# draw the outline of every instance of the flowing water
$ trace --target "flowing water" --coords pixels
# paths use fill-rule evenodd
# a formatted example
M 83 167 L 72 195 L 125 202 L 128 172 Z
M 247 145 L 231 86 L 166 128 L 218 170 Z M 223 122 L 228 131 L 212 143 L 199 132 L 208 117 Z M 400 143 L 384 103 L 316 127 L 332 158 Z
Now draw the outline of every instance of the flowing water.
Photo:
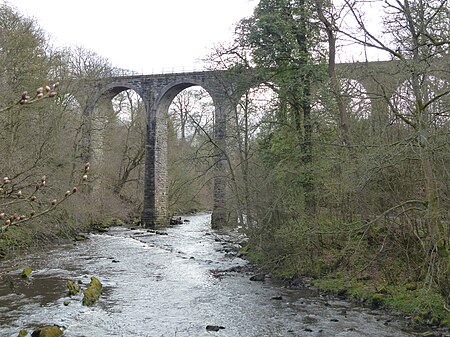
M 21 328 L 32 330 L 42 324 L 62 326 L 66 337 L 100 337 L 113 336 L 154 337 L 165 336 L 169 337 L 236 336 L 257 337 L 270 336 L 403 337 L 416 335 L 405 329 L 406 323 L 400 319 L 346 302 L 323 297 L 317 291 L 305 289 L 295 290 L 286 288 L 267 278 L 264 282 L 251 281 L 249 273 L 227 272 L 216 272 L 242 266 L 247 263 L 227 249 L 230 244 L 224 242 L 225 236 L 210 229 L 210 214 L 202 214 L 185 217 L 190 222 L 167 228 L 162 232 L 114 227 L 108 233 L 90 235 L 89 240 L 61 246 L 49 251 L 36 253 L 0 264 L 0 270 L 11 270 L 0 279 L 0 337 L 16 337 Z M 66 280 L 81 280 L 84 288 L 89 282 L 92 275 L 98 277 L 104 286 L 102 295 L 97 303 L 90 307 L 81 306 L 82 295 L 67 296 Z M 32 266 L 33 272 L 30 279 L 21 279 L 20 275 L 24 266 Z M 206 330 L 207 325 L 222 327 L 217 331 Z

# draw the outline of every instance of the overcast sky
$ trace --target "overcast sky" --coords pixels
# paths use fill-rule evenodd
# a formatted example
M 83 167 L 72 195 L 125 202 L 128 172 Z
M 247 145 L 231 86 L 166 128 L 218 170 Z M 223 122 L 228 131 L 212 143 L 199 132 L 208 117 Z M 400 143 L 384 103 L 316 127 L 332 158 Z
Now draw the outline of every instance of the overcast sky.
M 256 4 L 257 0 L 109 0 L 63 0 L 51 1 L 29 0 L 10 0 L 6 2 L 17 8 L 25 16 L 35 18 L 40 26 L 52 37 L 51 41 L 58 46 L 78 45 L 83 46 L 110 60 L 114 66 L 139 72 L 144 74 L 165 71 L 193 70 L 202 68 L 200 60 L 210 52 L 215 44 L 226 41 L 231 41 L 234 24 L 242 18 L 251 15 Z

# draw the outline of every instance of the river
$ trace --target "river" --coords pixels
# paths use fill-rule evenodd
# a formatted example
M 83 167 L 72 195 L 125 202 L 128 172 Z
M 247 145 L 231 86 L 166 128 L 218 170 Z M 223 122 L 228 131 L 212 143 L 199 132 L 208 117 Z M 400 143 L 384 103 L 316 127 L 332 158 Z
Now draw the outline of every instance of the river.
M 250 274 L 235 272 L 216 272 L 244 265 L 248 262 L 237 257 L 225 242 L 231 238 L 210 229 L 210 214 L 199 214 L 185 217 L 185 223 L 167 228 L 156 233 L 143 229 L 111 228 L 109 232 L 102 234 L 90 234 L 88 240 L 59 246 L 49 251 L 38 252 L 12 260 L 4 261 L 0 264 L 0 271 L 9 270 L 0 281 L 0 337 L 16 337 L 20 329 L 32 330 L 42 324 L 58 325 L 63 328 L 65 337 L 104 337 L 108 336 L 139 337 L 198 337 L 207 336 L 232 337 L 236 336 L 257 337 L 269 336 L 378 337 L 403 337 L 416 335 L 406 329 L 406 321 L 385 313 L 321 295 L 316 291 L 309 289 L 289 289 L 268 278 L 263 282 L 250 281 Z M 67 295 L 66 280 L 81 280 L 84 286 L 89 283 L 91 275 L 98 277 L 104 286 L 102 295 L 97 303 L 90 307 L 81 306 L 81 294 L 71 298 Z M 20 274 L 25 265 L 33 268 L 31 279 L 21 279 Z M 207 325 L 221 327 L 218 331 L 206 330 Z

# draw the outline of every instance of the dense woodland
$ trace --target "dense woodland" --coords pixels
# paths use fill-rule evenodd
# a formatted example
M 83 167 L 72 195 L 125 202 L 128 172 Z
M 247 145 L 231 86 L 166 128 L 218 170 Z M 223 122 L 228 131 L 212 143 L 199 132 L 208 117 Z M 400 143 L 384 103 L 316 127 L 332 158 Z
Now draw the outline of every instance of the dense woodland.
M 323 288 L 354 295 L 375 305 L 386 305 L 408 312 L 417 323 L 450 324 L 450 244 L 449 240 L 450 206 L 450 57 L 450 9 L 447 0 L 386 0 L 381 2 L 383 27 L 370 30 L 370 2 L 313 0 L 260 0 L 252 16 L 241 20 L 236 26 L 235 39 L 216 48 L 205 60 L 211 69 L 227 70 L 232 77 L 251 69 L 258 82 L 250 87 L 243 79 L 243 91 L 229 97 L 235 108 L 227 117 L 226 146 L 214 142 L 214 108 L 207 92 L 200 88 L 186 89 L 175 98 L 168 112 L 169 199 L 173 214 L 211 208 L 213 179 L 217 166 L 218 153 L 226 161 L 228 225 L 240 227 L 250 239 L 244 251 L 265 268 L 284 277 L 303 275 L 319 278 L 316 284 Z M 89 96 L 82 81 L 124 73 L 110 66 L 108 60 L 84 48 L 54 49 L 37 23 L 5 5 L 0 5 L 0 80 L 2 91 L 0 98 L 0 171 L 4 178 L 0 182 L 1 250 L 45 244 L 97 224 L 138 218 L 142 207 L 146 119 L 143 104 L 134 91 L 125 91 L 99 107 L 93 117 L 82 114 Z M 398 63 L 396 73 L 389 74 L 376 93 L 353 80 L 342 78 L 337 70 L 338 56 L 357 45 L 368 58 L 373 52 Z M 396 91 L 387 86 L 397 78 Z

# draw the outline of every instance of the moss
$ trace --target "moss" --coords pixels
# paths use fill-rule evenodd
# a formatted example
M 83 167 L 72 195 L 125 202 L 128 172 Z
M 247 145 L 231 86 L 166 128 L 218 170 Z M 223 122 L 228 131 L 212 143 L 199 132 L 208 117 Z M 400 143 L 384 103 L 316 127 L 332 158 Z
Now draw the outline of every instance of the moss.
M 58 337 L 63 335 L 63 331 L 57 326 L 45 326 L 36 330 L 32 333 L 32 337 Z
M 92 223 L 93 228 L 97 230 L 102 229 L 106 229 L 110 227 L 117 226 L 121 226 L 125 225 L 125 222 L 123 220 L 116 218 L 109 218 L 105 219 L 101 222 L 93 224 Z
M 78 294 L 81 289 L 80 285 L 79 284 L 74 282 L 70 280 L 68 280 L 67 283 L 67 287 L 69 291 L 69 295 L 74 295 Z
M 82 304 L 86 306 L 90 306 L 94 304 L 99 298 L 101 294 L 102 290 L 102 285 L 100 281 L 95 277 L 91 277 L 91 281 L 87 289 L 83 291 L 84 295 L 83 300 L 82 299 Z
M 435 292 L 421 288 L 411 291 L 406 286 L 394 288 L 391 296 L 387 296 L 385 301 L 388 306 L 394 309 L 408 314 L 413 317 L 413 323 L 420 325 L 439 325 L 450 326 L 450 313 L 445 308 L 445 301 L 441 295 Z
M 239 254 L 241 256 L 246 256 L 253 262 L 257 264 L 261 263 L 264 259 L 264 254 L 261 250 L 257 249 L 254 245 L 250 244 L 246 244 L 240 249 Z
M 346 293 L 348 289 L 348 285 L 346 281 L 342 278 L 338 277 L 325 277 L 327 278 L 317 279 L 312 281 L 312 284 L 317 287 L 324 291 L 333 293 L 338 294 L 344 294 Z
M 22 272 L 21 275 L 22 278 L 27 278 L 31 275 L 32 271 L 31 267 L 25 267 Z
M 386 295 L 381 293 L 376 293 L 370 296 L 370 303 L 371 303 L 373 307 L 377 308 L 383 306 L 385 302 Z
M 289 279 L 297 275 L 296 271 L 292 269 L 286 268 L 279 269 L 275 270 L 274 273 L 277 276 L 282 278 L 286 278 Z
M 21 331 L 20 329 L 20 333 L 19 331 L 18 337 L 25 337 L 28 333 L 28 331 L 24 329 L 22 329 Z
M 313 280 L 312 284 L 324 291 L 330 292 L 339 295 L 349 295 L 360 301 L 369 303 L 374 307 L 379 307 L 384 306 L 412 317 L 412 323 L 416 325 L 440 325 L 450 327 L 450 314 L 445 308 L 445 301 L 441 295 L 435 291 L 427 290 L 420 288 L 416 282 L 413 287 L 408 283 L 404 285 L 394 285 L 376 284 L 374 280 L 364 283 L 337 273 L 320 279 Z

